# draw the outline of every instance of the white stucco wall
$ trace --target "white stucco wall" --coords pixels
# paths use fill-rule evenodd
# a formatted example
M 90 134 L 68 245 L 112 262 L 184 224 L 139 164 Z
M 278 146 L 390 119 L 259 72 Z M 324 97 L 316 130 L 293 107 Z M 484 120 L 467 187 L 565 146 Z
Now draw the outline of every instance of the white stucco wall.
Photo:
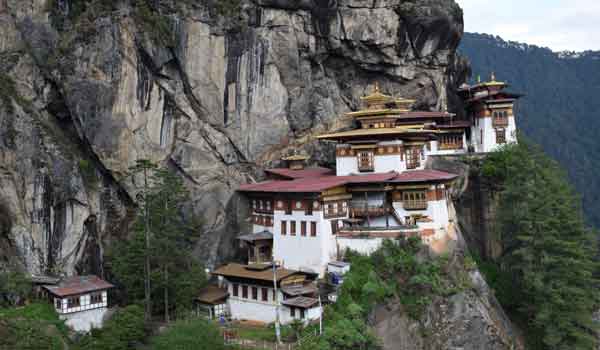
M 285 268 L 307 271 L 312 271 L 318 273 L 323 276 L 328 262 L 335 259 L 336 253 L 336 249 L 331 230 L 331 225 L 330 220 L 324 219 L 322 211 L 313 211 L 313 215 L 306 215 L 304 210 L 298 211 L 294 210 L 291 215 L 286 215 L 284 211 L 275 210 L 275 214 L 273 250 L 273 256 L 275 260 L 282 262 Z M 310 222 L 314 220 L 317 224 L 317 234 L 315 238 L 310 235 Z M 301 236 L 301 221 L 307 221 L 307 232 L 306 236 Z M 281 235 L 281 220 L 287 221 L 287 235 Z M 290 221 L 296 221 L 296 235 L 292 236 L 290 233 Z
M 109 309 L 104 307 L 82 311 L 65 314 L 59 314 L 59 317 L 64 320 L 67 325 L 74 330 L 80 332 L 87 332 L 94 328 L 101 328 L 102 326 L 104 317 L 108 310 Z
M 377 153 L 374 157 L 374 172 L 379 173 L 394 171 L 400 172 L 406 170 L 405 162 L 401 160 L 400 154 L 392 155 L 377 155 Z
M 383 238 L 351 238 L 337 237 L 337 243 L 340 249 L 340 251 L 344 252 L 348 249 L 364 254 L 368 255 L 372 253 L 378 249 L 382 244 L 384 240 Z
M 358 167 L 358 162 L 356 157 L 336 157 L 336 176 L 347 176 L 353 174 L 359 174 Z
M 433 224 L 435 228 L 443 228 L 447 226 L 449 220 L 447 204 L 446 199 L 435 201 L 428 201 L 427 209 L 423 210 L 408 210 L 404 209 L 402 202 L 393 202 L 393 206 L 399 216 L 403 219 L 406 217 L 419 214 L 428 217 L 433 220 Z
M 300 309 L 295 307 L 295 317 L 292 317 L 290 307 L 286 305 L 282 305 L 280 315 L 280 319 L 282 324 L 287 324 L 291 323 L 295 320 L 299 320 L 304 322 L 305 324 L 312 320 L 317 320 L 321 313 L 321 309 L 318 305 L 314 307 L 305 310 L 305 315 L 304 319 L 300 319 Z
M 485 153 L 495 151 L 500 145 L 496 143 L 496 134 L 493 125 L 492 116 L 481 118 L 479 118 L 478 123 L 471 127 L 472 142 L 476 152 Z M 517 142 L 516 133 L 516 124 L 514 116 L 510 115 L 508 117 L 508 125 L 506 128 L 506 143 L 513 143 Z M 483 130 L 483 140 L 481 137 Z

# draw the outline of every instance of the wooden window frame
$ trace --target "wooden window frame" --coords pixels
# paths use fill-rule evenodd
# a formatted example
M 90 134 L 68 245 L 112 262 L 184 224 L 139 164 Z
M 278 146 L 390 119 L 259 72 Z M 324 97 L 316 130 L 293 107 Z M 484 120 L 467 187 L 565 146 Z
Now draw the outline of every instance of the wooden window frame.
M 252 300 L 258 300 L 258 287 L 254 286 L 251 287 L 251 292 Z
M 300 228 L 301 226 L 301 236 L 305 237 L 307 234 L 307 226 L 306 221 L 301 221 Z
M 268 289 L 263 287 L 262 289 L 261 287 L 261 299 L 262 301 L 267 302 L 268 300 Z
M 305 317 L 305 311 L 304 309 L 300 309 L 300 319 L 302 319 L 302 321 Z
M 357 155 L 358 168 L 359 172 L 370 172 L 374 171 L 374 154 L 373 150 L 361 150 L 356 153 Z
M 287 236 L 287 221 L 283 220 L 281 222 L 281 235 L 285 236 L 286 234 Z
M 462 149 L 464 147 L 463 142 L 463 135 L 458 133 L 447 133 L 449 134 L 444 134 L 440 135 L 440 142 L 439 149 L 444 150 Z
M 424 189 L 423 191 L 403 191 L 402 196 L 403 208 L 406 210 L 423 210 L 427 209 L 428 205 L 427 197 L 427 193 Z
M 232 292 L 234 297 L 238 297 L 239 295 L 239 284 L 235 283 L 233 283 L 232 286 Z
M 496 144 L 506 144 L 506 129 L 504 128 L 496 128 L 495 131 Z
M 420 167 L 421 165 L 421 149 L 418 147 L 408 147 L 405 153 L 406 165 L 407 170 L 408 169 L 416 169 Z
M 60 310 L 62 310 L 62 299 L 55 299 L 55 307 Z
M 290 221 L 290 235 L 292 236 L 296 236 L 296 221 L 292 221 L 294 220 Z
M 316 237 L 317 233 L 317 222 L 315 221 L 311 221 L 311 225 L 310 234 L 311 237 Z
M 77 296 L 75 297 L 69 297 L 67 300 L 67 308 L 72 308 L 79 307 L 81 306 L 80 299 L 81 296 Z
M 90 304 L 98 304 L 103 302 L 102 292 L 98 292 L 90 294 Z
M 242 285 L 242 298 L 247 299 L 248 299 L 248 286 L 246 285 Z
M 290 316 L 293 318 L 295 318 L 295 307 L 290 307 Z

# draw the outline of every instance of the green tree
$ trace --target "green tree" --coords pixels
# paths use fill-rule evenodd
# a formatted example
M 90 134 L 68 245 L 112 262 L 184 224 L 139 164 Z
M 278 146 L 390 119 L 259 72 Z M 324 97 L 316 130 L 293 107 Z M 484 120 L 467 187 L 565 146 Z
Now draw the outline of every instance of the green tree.
M 103 329 L 95 329 L 88 335 L 82 338 L 79 342 L 77 348 L 81 350 L 93 349 L 116 350 L 125 350 L 134 348 L 135 344 L 141 342 L 146 336 L 144 316 L 144 308 L 138 305 L 130 305 L 118 311 L 104 324 Z
M 597 267 L 593 259 L 597 248 L 593 232 L 585 227 L 578 198 L 573 192 L 560 168 L 537 148 L 522 140 L 519 145 L 511 145 L 490 156 L 483 166 L 484 174 L 493 178 L 500 184 L 500 202 L 498 216 L 499 232 L 504 247 L 500 262 L 501 268 L 512 276 L 512 287 L 520 291 L 516 306 L 520 314 L 527 320 L 532 348 L 547 349 L 595 349 L 596 343 L 592 314 L 598 304 L 597 281 L 594 277 Z
M 185 218 L 183 207 L 188 197 L 188 193 L 181 179 L 171 171 L 164 169 L 159 169 L 146 161 L 140 161 L 132 173 L 140 184 L 140 194 L 138 198 L 140 203 L 139 214 L 133 228 L 133 236 L 131 240 L 117 244 L 112 253 L 112 266 L 117 279 L 126 289 L 128 302 L 138 302 L 143 297 L 147 312 L 162 310 L 166 323 L 170 320 L 172 311 L 181 312 L 190 308 L 195 294 L 206 283 L 203 268 L 191 255 L 192 248 L 198 238 L 201 227 L 193 218 Z M 138 272 L 143 270 L 145 272 L 142 277 Z
M 0 306 L 14 306 L 24 301 L 31 293 L 31 281 L 23 274 L 13 269 L 8 269 L 5 271 L 0 271 Z

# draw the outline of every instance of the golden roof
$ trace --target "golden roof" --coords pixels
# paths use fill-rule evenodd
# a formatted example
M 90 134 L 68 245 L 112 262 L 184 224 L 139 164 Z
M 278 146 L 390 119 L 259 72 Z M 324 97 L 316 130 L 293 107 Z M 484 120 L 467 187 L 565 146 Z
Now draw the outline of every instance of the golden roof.
M 490 77 L 490 81 L 481 83 L 480 85 L 483 86 L 503 86 L 507 84 L 505 82 L 497 81 L 496 82 L 496 77 L 494 72 L 492 72 Z
M 372 94 L 365 96 L 361 97 L 361 101 L 362 100 L 368 103 L 372 101 L 372 102 L 376 102 L 385 101 L 391 100 L 392 96 L 386 95 L 380 92 L 379 86 L 378 82 L 375 82 L 374 88 L 374 92 Z
M 318 139 L 325 139 L 347 137 L 363 136 L 380 135 L 389 135 L 409 133 L 424 133 L 422 134 L 431 133 L 438 133 L 434 130 L 426 130 L 422 128 L 416 128 L 412 125 L 407 127 L 406 126 L 391 128 L 379 128 L 361 129 L 357 129 L 346 131 L 339 132 L 335 133 L 325 134 L 317 136 Z
M 288 157 L 283 157 L 282 160 L 291 161 L 298 161 L 310 159 L 308 155 L 296 154 L 295 155 L 287 156 Z

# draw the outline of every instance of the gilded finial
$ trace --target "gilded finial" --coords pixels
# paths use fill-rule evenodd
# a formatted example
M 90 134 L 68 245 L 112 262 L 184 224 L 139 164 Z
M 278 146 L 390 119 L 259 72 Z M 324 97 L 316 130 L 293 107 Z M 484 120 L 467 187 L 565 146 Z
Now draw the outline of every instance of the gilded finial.
M 376 81 L 374 87 L 374 91 L 375 93 L 379 93 L 380 89 L 379 90 L 379 85 L 378 81 Z
M 492 70 L 491 77 L 491 81 L 496 81 L 495 71 L 494 73 Z

